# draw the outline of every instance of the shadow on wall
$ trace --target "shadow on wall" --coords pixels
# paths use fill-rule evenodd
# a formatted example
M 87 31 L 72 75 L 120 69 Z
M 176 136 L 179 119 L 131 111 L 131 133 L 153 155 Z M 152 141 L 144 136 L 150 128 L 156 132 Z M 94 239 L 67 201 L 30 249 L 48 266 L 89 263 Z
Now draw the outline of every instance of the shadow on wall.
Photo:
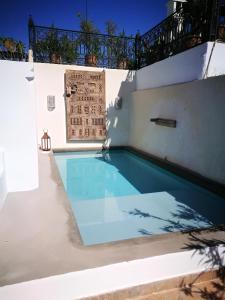
M 136 88 L 136 71 L 129 71 L 127 75 L 126 80 L 122 82 L 116 99 L 111 99 L 108 106 L 106 110 L 106 139 L 103 145 L 103 148 L 106 148 L 110 146 L 120 146 L 128 144 L 129 124 L 129 108 L 131 100 L 131 94 Z

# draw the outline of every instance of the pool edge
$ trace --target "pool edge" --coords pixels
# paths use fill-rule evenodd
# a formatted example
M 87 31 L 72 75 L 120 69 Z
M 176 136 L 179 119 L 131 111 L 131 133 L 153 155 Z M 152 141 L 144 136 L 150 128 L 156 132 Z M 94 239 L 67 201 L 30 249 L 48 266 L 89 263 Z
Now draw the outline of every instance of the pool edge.
M 225 185 L 210 178 L 204 176 L 197 172 L 170 161 L 167 159 L 163 159 L 157 156 L 132 146 L 122 145 L 114 146 L 104 147 L 106 146 L 98 147 L 90 147 L 86 148 L 82 147 L 76 148 L 53 148 L 52 153 L 64 152 L 68 152 L 91 151 L 114 150 L 126 150 L 132 153 L 136 154 L 149 161 L 164 169 L 189 181 L 200 186 L 213 193 L 225 198 Z

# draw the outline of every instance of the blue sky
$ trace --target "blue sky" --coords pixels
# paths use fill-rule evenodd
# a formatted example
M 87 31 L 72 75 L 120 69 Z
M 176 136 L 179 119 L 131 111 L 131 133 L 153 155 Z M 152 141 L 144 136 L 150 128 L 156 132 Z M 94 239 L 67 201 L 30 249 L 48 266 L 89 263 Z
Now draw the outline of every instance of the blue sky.
M 10 36 L 16 39 L 20 39 L 27 44 L 27 20 L 30 13 L 33 17 L 34 21 L 36 25 L 50 26 L 53 22 L 55 26 L 61 28 L 79 30 L 79 20 L 77 16 L 78 11 L 85 16 L 85 0 L 56 0 L 52 1 L 42 0 L 37 1 L 27 0 L 16 0 L 6 1 L 8 0 L 1 2 L 0 15 L 0 36 Z M 166 4 L 167 0 L 87 0 L 88 6 L 88 18 L 92 20 L 100 30 L 102 32 L 104 31 L 105 21 L 112 20 L 117 24 L 119 31 L 125 30 L 127 35 L 134 34 L 139 30 L 142 34 L 166 17 Z

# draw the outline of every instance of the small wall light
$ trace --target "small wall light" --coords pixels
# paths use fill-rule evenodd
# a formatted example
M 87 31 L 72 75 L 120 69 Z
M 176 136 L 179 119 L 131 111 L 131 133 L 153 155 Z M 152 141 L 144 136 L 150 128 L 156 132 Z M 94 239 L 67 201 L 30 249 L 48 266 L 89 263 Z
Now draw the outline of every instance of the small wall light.
M 47 97 L 47 105 L 48 111 L 53 111 L 55 108 L 55 96 L 50 95 L 48 96 Z
M 122 108 L 122 97 L 118 97 L 120 96 L 116 97 L 115 102 L 115 109 L 119 110 L 120 109 Z
M 49 135 L 48 136 L 48 131 L 46 130 L 44 130 L 44 134 L 41 139 L 41 150 L 44 151 L 50 151 L 51 149 L 51 139 Z

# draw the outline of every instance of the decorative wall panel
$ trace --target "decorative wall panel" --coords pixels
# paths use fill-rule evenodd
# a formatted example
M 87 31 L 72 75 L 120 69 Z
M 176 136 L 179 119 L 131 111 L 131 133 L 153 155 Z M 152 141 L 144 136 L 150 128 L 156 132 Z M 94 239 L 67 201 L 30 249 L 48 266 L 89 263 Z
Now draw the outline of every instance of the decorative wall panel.
M 66 70 L 65 82 L 66 92 L 66 101 L 67 123 L 67 136 L 68 140 L 103 140 L 106 138 L 105 101 L 105 72 L 82 71 L 74 70 Z

